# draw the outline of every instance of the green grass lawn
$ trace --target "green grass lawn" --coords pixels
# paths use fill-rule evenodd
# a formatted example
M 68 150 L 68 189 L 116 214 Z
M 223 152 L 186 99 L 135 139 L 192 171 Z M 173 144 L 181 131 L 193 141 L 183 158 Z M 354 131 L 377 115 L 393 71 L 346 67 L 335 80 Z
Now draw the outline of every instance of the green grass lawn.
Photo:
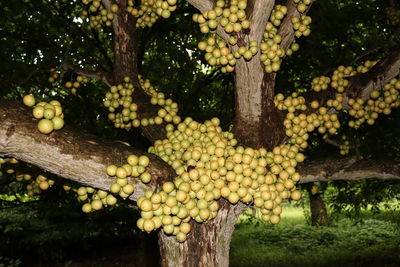
M 313 227 L 308 225 L 302 209 L 290 206 L 283 209 L 282 222 L 278 225 L 265 224 L 245 214 L 240 218 L 232 238 L 230 261 L 232 267 L 263 266 L 354 266 L 400 266 L 400 212 L 386 212 L 375 215 L 368 212 L 362 214 L 357 221 L 344 218 L 340 218 L 333 222 L 331 227 Z

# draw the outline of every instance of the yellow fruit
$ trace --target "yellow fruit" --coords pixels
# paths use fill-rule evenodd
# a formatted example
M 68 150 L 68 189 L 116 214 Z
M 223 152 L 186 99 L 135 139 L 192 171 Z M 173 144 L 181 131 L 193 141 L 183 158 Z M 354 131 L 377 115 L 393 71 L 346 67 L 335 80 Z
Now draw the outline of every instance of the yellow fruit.
M 41 119 L 38 124 L 38 129 L 41 133 L 48 134 L 52 132 L 54 128 L 53 122 L 51 120 L 47 119 Z
M 82 207 L 82 211 L 85 213 L 90 213 L 92 211 L 92 207 L 91 204 L 87 203 L 85 203 Z
M 58 130 L 62 129 L 64 125 L 64 121 L 61 117 L 57 116 L 52 119 L 54 130 Z
M 44 108 L 41 106 L 37 106 L 33 109 L 32 113 L 35 118 L 39 119 L 43 118 L 44 112 Z
M 91 202 L 91 206 L 93 210 L 98 210 L 102 209 L 103 205 L 102 201 L 98 199 L 96 199 Z
M 23 98 L 23 103 L 27 106 L 31 107 L 35 105 L 36 102 L 34 96 L 32 95 L 25 95 Z

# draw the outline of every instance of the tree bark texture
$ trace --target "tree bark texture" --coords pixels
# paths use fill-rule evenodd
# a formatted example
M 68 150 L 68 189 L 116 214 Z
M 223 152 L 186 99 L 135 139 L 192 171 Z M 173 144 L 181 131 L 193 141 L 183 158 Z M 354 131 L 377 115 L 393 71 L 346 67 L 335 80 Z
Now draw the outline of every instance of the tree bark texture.
M 131 179 L 130 183 L 134 184 L 135 190 L 130 199 L 135 200 L 144 194 L 146 189 L 153 189 L 164 181 L 173 179 L 176 175 L 174 170 L 162 160 L 155 155 L 146 153 L 114 141 L 107 141 L 88 134 L 84 134 L 67 126 L 58 131 L 53 131 L 50 135 L 41 134 L 37 128 L 38 121 L 31 114 L 31 109 L 13 101 L 0 101 L 0 156 L 7 156 L 16 158 L 64 178 L 89 186 L 108 191 L 113 180 L 105 172 L 107 166 L 111 164 L 121 165 L 126 163 L 126 158 L 131 154 L 148 156 L 151 164 L 146 168 L 152 176 L 152 183 L 145 185 L 137 179 Z
M 315 192 L 312 187 L 308 189 L 309 195 L 310 206 L 311 216 L 311 225 L 316 226 L 329 226 L 329 220 L 327 212 L 326 206 L 322 197 L 322 191 L 321 193 L 319 188 L 318 186 Z M 312 185 L 315 186 L 317 185 Z
M 204 224 L 199 224 L 193 221 L 191 222 L 192 228 L 187 240 L 183 243 L 177 243 L 174 236 L 167 236 L 160 232 L 159 235 L 159 243 L 162 257 L 161 260 L 163 267 L 174 267 L 178 266 L 191 267 L 229 267 L 229 252 L 231 239 L 234 228 L 235 222 L 246 206 L 241 203 L 233 206 L 223 199 L 220 202 L 221 207 L 216 218 Z

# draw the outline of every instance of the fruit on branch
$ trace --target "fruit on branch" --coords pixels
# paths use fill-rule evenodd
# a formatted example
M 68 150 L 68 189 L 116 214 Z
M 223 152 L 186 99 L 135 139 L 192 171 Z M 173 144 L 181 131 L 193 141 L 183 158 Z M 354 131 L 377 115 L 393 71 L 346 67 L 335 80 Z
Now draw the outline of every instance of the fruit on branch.
M 171 182 L 164 183 L 158 191 L 146 191 L 145 196 L 140 197 L 137 202 L 141 212 L 141 216 L 136 225 L 141 229 L 148 232 L 160 228 L 167 234 L 174 235 L 179 242 L 184 242 L 190 230 L 190 218 L 199 223 L 204 223 L 214 218 L 219 210 L 218 200 L 222 197 L 232 204 L 242 201 L 243 203 L 252 204 L 261 209 L 263 219 L 272 223 L 279 223 L 281 211 L 280 203 L 291 196 L 295 199 L 299 199 L 301 195 L 295 188 L 295 183 L 300 179 L 300 175 L 294 169 L 297 163 L 304 160 L 304 155 L 300 153 L 297 146 L 282 145 L 269 152 L 264 149 L 258 150 L 237 146 L 237 142 L 232 133 L 222 131 L 217 118 L 201 123 L 194 121 L 190 118 L 186 118 L 183 122 L 175 126 L 167 125 L 167 139 L 156 141 L 149 151 L 159 156 L 176 170 L 178 176 Z
M 236 64 L 237 60 L 243 57 L 246 60 L 250 60 L 258 53 L 259 47 L 258 41 L 250 40 L 246 40 L 247 31 L 242 31 L 250 27 L 250 23 L 246 16 L 247 0 L 231 0 L 227 2 L 220 0 L 217 1 L 214 9 L 205 11 L 201 14 L 193 14 L 193 20 L 199 24 L 201 32 L 209 35 L 207 40 L 200 41 L 198 45 L 199 49 L 206 52 L 205 57 L 206 61 L 212 66 L 222 66 L 221 70 L 224 72 L 233 72 Z M 282 5 L 276 5 L 273 10 L 270 17 L 270 22 L 266 23 L 263 39 L 260 46 L 262 54 L 260 58 L 264 65 L 267 73 L 275 72 L 280 69 L 281 59 L 286 55 L 291 55 L 300 48 L 297 43 L 293 43 L 286 52 L 280 46 L 282 38 L 278 33 L 278 28 L 287 12 L 287 7 Z M 296 31 L 295 34 L 297 37 L 306 36 L 310 34 L 309 24 L 311 23 L 311 18 L 305 15 L 301 15 L 292 18 L 293 27 Z M 223 27 L 224 31 L 229 35 L 228 43 L 217 35 L 216 31 L 219 26 Z M 238 38 L 240 38 L 240 42 L 238 45 Z M 304 3 L 309 3 L 309 1 L 304 1 Z
M 205 58 L 208 63 L 212 66 L 222 66 L 222 72 L 233 72 L 236 64 L 236 60 L 242 57 L 247 60 L 251 60 L 258 52 L 258 45 L 256 41 L 248 41 L 245 43 L 238 46 L 233 52 L 232 47 L 237 45 L 238 37 L 245 30 L 250 27 L 250 23 L 246 16 L 245 10 L 247 6 L 247 0 L 231 0 L 227 3 L 221 0 L 218 0 L 214 9 L 205 11 L 201 14 L 193 14 L 193 21 L 199 23 L 200 31 L 206 34 L 210 33 L 207 40 L 199 42 L 198 47 L 201 51 L 206 51 Z M 224 31 L 230 35 L 228 42 L 228 44 L 221 38 L 216 33 L 218 26 L 223 27 Z M 245 37 L 241 39 L 244 41 Z
M 130 82 L 130 78 L 125 76 L 125 83 L 116 86 L 112 86 L 105 96 L 104 105 L 109 111 L 108 118 L 113 121 L 116 128 L 120 128 L 128 130 L 132 127 L 146 126 L 155 124 L 160 125 L 165 121 L 166 122 L 180 123 L 181 119 L 177 114 L 178 110 L 178 105 L 170 99 L 165 99 L 165 95 L 162 93 L 158 93 L 148 80 L 145 80 L 139 77 L 142 89 L 151 97 L 150 104 L 162 106 L 158 111 L 157 116 L 150 118 L 141 117 L 138 113 L 138 105 L 134 102 L 133 95 L 135 88 Z
M 119 7 L 116 3 L 111 5 L 109 10 L 104 6 L 100 0 L 81 0 L 86 7 L 86 9 L 81 12 L 80 18 L 84 21 L 88 21 L 90 27 L 97 30 L 101 30 L 103 26 L 111 26 L 114 18 L 114 14 L 119 13 Z
M 64 124 L 64 119 L 63 121 L 64 116 L 61 105 L 58 101 L 54 100 L 50 101 L 49 103 L 45 102 L 40 102 L 35 105 L 36 101 L 32 95 L 26 95 L 23 99 L 24 104 L 31 107 L 34 106 L 32 113 L 36 119 L 40 119 L 38 125 L 38 129 L 41 133 L 48 134 L 55 130 L 59 130 L 63 128 Z
M 276 5 L 273 10 L 270 18 L 270 22 L 266 23 L 265 30 L 263 36 L 263 40 L 261 43 L 261 53 L 260 59 L 265 66 L 265 70 L 267 73 L 276 72 L 280 69 L 281 62 L 281 58 L 285 57 L 285 52 L 280 46 L 282 38 L 278 33 L 278 28 L 281 24 L 281 20 L 283 19 L 287 12 L 286 6 Z
M 101 190 L 95 190 L 94 188 L 88 187 L 79 187 L 78 189 L 74 189 L 75 193 L 76 191 L 78 201 L 83 202 L 85 203 L 82 206 L 82 210 L 84 213 L 88 213 L 96 211 L 103 209 L 104 206 L 111 206 L 116 204 L 117 200 L 113 195 L 108 193 L 108 192 Z
M 23 102 L 26 106 L 33 107 L 36 103 L 36 101 L 33 95 L 25 95 L 23 98 Z
M 0 175 L 4 171 L 7 175 L 12 175 L 16 181 L 25 183 L 29 183 L 26 186 L 26 193 L 28 196 L 32 196 L 36 194 L 40 194 L 43 191 L 47 190 L 55 184 L 54 180 L 47 177 L 47 175 L 41 174 L 35 176 L 37 177 L 33 179 L 33 174 L 25 173 L 25 166 L 21 163 L 15 159 L 9 159 L 7 160 L 0 158 Z
M 343 140 L 343 144 L 341 144 L 339 148 L 340 150 L 340 155 L 348 155 L 350 150 L 350 143 L 346 138 L 346 136 L 343 136 L 342 139 Z
M 336 134 L 341 125 L 338 119 L 338 112 L 343 109 L 344 100 L 351 108 L 347 113 L 358 120 L 353 121 L 349 121 L 349 127 L 358 128 L 365 122 L 371 126 L 378 117 L 379 113 L 390 114 L 392 108 L 398 107 L 400 104 L 399 92 L 400 88 L 400 81 L 396 78 L 390 80 L 390 82 L 383 87 L 383 95 L 377 90 L 373 90 L 370 95 L 370 99 L 366 101 L 360 98 L 356 99 L 349 98 L 348 101 L 344 96 L 345 90 L 349 83 L 345 78 L 356 75 L 359 71 L 364 72 L 373 66 L 377 62 L 368 61 L 357 68 L 340 66 L 333 73 L 331 78 L 323 76 L 314 78 L 312 82 L 312 89 L 317 92 L 328 89 L 329 83 L 332 88 L 336 89 L 339 93 L 335 95 L 335 99 L 329 99 L 322 105 L 317 101 L 310 102 L 308 107 L 305 103 L 305 98 L 295 93 L 285 98 L 282 93 L 276 95 L 274 101 L 278 109 L 288 111 L 284 123 L 286 130 L 286 135 L 290 138 L 289 143 L 297 145 L 304 150 L 308 144 L 309 132 L 316 130 L 325 137 Z M 349 149 L 348 144 L 345 144 L 341 149 L 341 154 L 347 154 Z
M 311 0 L 294 0 L 294 3 L 298 4 L 297 5 L 297 9 L 300 13 L 304 13 L 307 9 L 310 4 L 311 4 Z
M 49 76 L 48 80 L 50 83 L 54 83 L 59 77 L 59 74 L 55 68 L 51 68 L 49 72 L 50 72 L 50 78 Z
M 349 115 L 355 118 L 355 121 L 349 121 L 349 126 L 354 128 L 358 128 L 365 122 L 370 125 L 373 125 L 375 121 L 378 117 L 380 113 L 387 115 L 391 114 L 391 109 L 394 108 L 399 107 L 400 103 L 399 90 L 400 92 L 400 80 L 397 78 L 392 78 L 383 88 L 382 93 L 377 90 L 373 90 L 370 94 L 370 98 L 366 102 L 361 99 L 349 99 L 348 104 L 352 107 L 349 111 Z
M 177 0 L 169 0 L 165 1 L 159 0 L 142 0 L 135 8 L 135 4 L 133 0 L 128 0 L 128 6 L 126 10 L 133 16 L 137 18 L 136 24 L 139 28 L 150 27 L 157 21 L 159 17 L 168 18 L 171 16 L 171 12 L 175 11 L 177 7 Z
M 206 41 L 199 42 L 198 47 L 201 51 L 206 51 L 205 58 L 208 63 L 212 66 L 223 66 L 222 69 L 223 72 L 232 72 L 236 63 L 236 60 L 242 56 L 241 54 L 236 55 L 236 58 L 231 52 L 224 40 L 215 34 L 211 34 Z M 247 51 L 245 48 L 242 54 L 243 54 Z M 232 42 L 236 41 L 236 39 L 233 41 Z
M 75 80 L 75 81 L 72 82 L 70 81 L 65 82 L 65 87 L 69 89 L 73 95 L 76 95 L 77 93 L 77 89 L 81 87 L 81 85 L 89 82 L 89 78 L 87 77 L 78 75 Z
M 309 36 L 311 32 L 310 28 L 309 24 L 310 25 L 312 21 L 311 17 L 305 15 L 302 15 L 298 16 L 294 16 L 292 17 L 292 21 L 293 27 L 295 31 L 295 35 L 298 39 L 299 38 L 302 36 Z
M 103 26 L 111 26 L 116 14 L 120 12 L 126 12 L 137 18 L 136 25 L 138 28 L 150 27 L 157 21 L 159 17 L 169 18 L 171 14 L 176 8 L 177 0 L 169 0 L 165 1 L 161 0 L 144 0 L 135 2 L 134 0 L 128 0 L 125 9 L 122 9 L 115 3 L 110 6 L 109 10 L 98 0 L 82 0 L 82 3 L 87 6 L 86 9 L 81 12 L 80 18 L 84 21 L 89 21 L 89 27 L 93 28 L 101 31 Z
M 312 81 L 311 87 L 315 92 L 319 92 L 319 91 L 328 89 L 329 86 L 331 81 L 329 77 L 323 76 L 319 76 L 321 77 L 315 77 Z
M 130 155 L 127 159 L 127 163 L 119 167 L 115 165 L 109 165 L 106 170 L 107 174 L 111 177 L 114 177 L 115 179 L 110 188 L 110 190 L 113 194 L 117 194 L 124 199 L 128 197 L 134 192 L 134 188 L 132 184 L 129 184 L 129 179 L 135 179 L 140 178 L 143 183 L 148 183 L 151 181 L 151 177 L 150 173 L 146 171 L 146 168 L 149 164 L 149 158 L 146 156 L 142 156 Z

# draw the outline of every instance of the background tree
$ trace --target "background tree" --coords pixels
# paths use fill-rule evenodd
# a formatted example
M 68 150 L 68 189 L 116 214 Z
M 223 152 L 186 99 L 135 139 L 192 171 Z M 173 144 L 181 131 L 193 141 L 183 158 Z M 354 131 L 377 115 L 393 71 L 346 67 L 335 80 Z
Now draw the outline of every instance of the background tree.
M 337 85 L 327 83 L 328 90 L 318 94 L 310 89 L 303 101 L 296 94 L 285 99 L 275 91 L 277 76 L 275 72 L 280 68 L 281 57 L 296 50 L 295 35 L 308 35 L 310 19 L 299 15 L 307 12 L 312 1 L 288 1 L 283 9 L 272 1 L 231 1 L 227 6 L 238 6 L 229 12 L 243 10 L 245 15 L 240 29 L 232 30 L 233 25 L 218 21 L 216 31 L 217 35 L 224 40 L 228 51 L 235 55 L 229 64 L 221 69 L 225 72 L 234 71 L 235 119 L 233 131 L 240 144 L 254 149 L 265 148 L 273 153 L 268 154 L 261 149 L 257 157 L 265 158 L 269 173 L 273 166 L 280 166 L 281 149 L 292 147 L 297 150 L 306 148 L 309 135 L 304 129 L 302 134 L 292 130 L 296 120 L 311 114 L 317 116 L 315 120 L 326 127 L 315 126 L 321 134 L 331 128 L 330 134 L 335 134 L 338 127 L 327 127 L 335 121 L 330 115 L 325 120 L 327 109 L 316 109 L 314 99 L 318 100 L 318 106 L 329 106 L 331 114 L 343 109 L 332 103 L 336 92 L 341 93 Z M 168 17 L 175 6 L 175 1 L 161 2 L 143 1 L 139 7 L 128 1 L 83 1 L 84 5 L 61 2 L 54 2 L 49 10 L 45 4 L 27 2 L 25 8 L 37 8 L 40 16 L 53 12 L 60 16 L 60 26 L 73 28 L 62 42 L 72 41 L 64 55 L 57 55 L 54 49 L 48 49 L 47 54 L 54 55 L 64 78 L 66 74 L 96 78 L 109 86 L 130 82 L 135 89 L 131 97 L 139 107 L 137 111 L 143 136 L 151 142 L 167 137 L 164 123 L 147 126 L 146 118 L 156 117 L 160 109 L 159 105 L 150 105 L 151 97 L 146 90 L 148 86 L 141 85 L 138 74 L 139 64 L 146 59 L 146 42 L 142 41 L 138 50 L 139 38 L 146 39 L 146 31 L 137 32 L 147 15 L 150 23 L 159 15 Z M 105 173 L 106 166 L 110 164 L 122 164 L 129 154 L 144 155 L 144 153 L 120 144 L 107 142 L 66 127 L 61 132 L 54 132 L 47 136 L 34 131 L 36 122 L 32 122 L 28 109 L 11 102 L 3 102 L 1 106 L 0 151 L 2 155 L 15 157 L 71 180 L 103 190 L 109 190 L 112 180 Z M 191 230 L 187 240 L 181 243 L 159 231 L 159 236 L 162 259 L 165 266 L 193 265 L 228 266 L 229 243 L 236 219 L 246 205 L 230 199 L 236 205 L 229 205 L 228 201 L 221 199 L 218 203 L 220 208 L 214 219 L 205 224 L 191 223 Z M 336 71 L 351 77 L 341 81 L 346 89 L 337 101 L 346 110 L 362 110 L 369 114 L 367 102 L 372 91 L 382 89 L 387 82 L 398 75 L 400 51 L 393 45 L 388 53 L 381 49 L 384 58 L 374 65 L 370 62 L 359 72 L 370 69 L 367 73 L 354 74 L 352 70 L 341 67 Z M 354 158 L 328 159 L 322 161 L 311 161 L 300 168 L 301 182 L 336 179 L 386 178 L 399 178 L 399 170 L 391 162 L 370 160 L 365 161 Z M 146 154 L 150 159 L 150 165 L 146 168 L 153 178 L 151 184 L 143 184 L 137 179 L 131 181 L 136 189 L 129 199 L 137 200 L 148 189 L 156 189 L 166 181 L 170 181 L 177 175 L 174 170 L 155 155 Z M 215 26 L 215 22 L 204 23 L 207 18 L 212 22 L 214 14 L 208 12 L 216 7 L 225 5 L 222 1 L 187 1 L 204 14 L 195 18 L 201 25 L 201 31 L 206 32 Z M 100 20 L 90 16 L 89 21 L 93 29 L 89 30 L 75 18 L 85 10 L 88 17 L 92 13 L 103 12 L 106 17 L 103 21 L 109 27 L 99 28 Z M 389 113 L 387 109 L 397 106 L 397 81 L 392 82 L 393 90 L 383 96 L 391 99 L 381 112 Z M 223 60 L 213 47 L 213 56 L 207 55 L 208 64 L 216 65 Z M 273 205 L 274 210 L 282 199 L 298 193 L 289 186 L 290 190 L 283 190 L 284 194 Z M 271 214 L 265 213 L 265 220 L 279 221 L 279 208 Z M 356 9 L 373 9 L 378 5 L 372 1 L 362 7 L 355 2 Z M 43 25 L 28 16 L 26 22 L 34 28 Z M 336 39 L 333 43 L 327 43 L 327 50 L 332 51 L 340 41 Z M 4 24 L 10 29 L 20 26 L 7 20 Z M 351 99 L 363 98 L 356 109 Z M 92 94 L 83 92 L 82 105 Z M 223 76 L 220 70 L 213 70 L 216 79 Z M 287 169 L 280 167 L 272 174 L 278 175 Z M 84 46 L 94 47 L 90 53 L 84 53 Z M 155 13 L 139 13 L 146 7 Z M 38 65 L 37 58 L 33 55 L 31 65 Z M 283 173 L 277 182 L 281 184 L 287 173 Z M 50 36 L 49 40 L 61 42 L 59 38 Z M 55 43 L 54 47 L 61 47 L 66 45 Z M 302 154 L 298 154 L 298 161 L 302 161 Z M 182 85 L 183 92 L 191 93 Z M 275 21 L 286 14 L 281 22 Z M 44 93 L 38 88 L 36 95 Z M 360 114 L 356 115 L 357 119 L 364 119 Z M 145 74 L 145 66 L 139 66 Z M 92 108 L 88 107 L 87 112 L 93 112 Z M 339 4 L 329 8 L 340 8 Z M 274 184 L 268 191 L 276 189 Z M 96 93 L 97 100 L 102 94 Z M 114 124 L 121 126 L 117 119 Z M 151 60 L 151 54 L 147 54 L 147 58 Z M 165 60 L 170 60 L 168 53 Z M 36 56 L 38 51 L 32 50 Z M 63 89 L 57 94 L 62 95 Z

